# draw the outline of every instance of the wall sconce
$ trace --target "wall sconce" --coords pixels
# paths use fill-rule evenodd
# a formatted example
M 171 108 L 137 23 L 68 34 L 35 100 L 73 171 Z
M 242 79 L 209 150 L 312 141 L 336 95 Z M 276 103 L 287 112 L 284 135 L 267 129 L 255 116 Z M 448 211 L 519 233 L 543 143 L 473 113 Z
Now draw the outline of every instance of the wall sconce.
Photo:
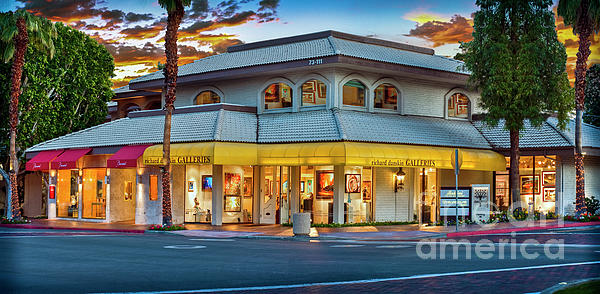
M 396 192 L 405 190 L 404 189 L 405 175 L 407 175 L 403 172 L 402 168 L 399 168 L 394 177 L 394 183 L 395 181 L 394 190 Z

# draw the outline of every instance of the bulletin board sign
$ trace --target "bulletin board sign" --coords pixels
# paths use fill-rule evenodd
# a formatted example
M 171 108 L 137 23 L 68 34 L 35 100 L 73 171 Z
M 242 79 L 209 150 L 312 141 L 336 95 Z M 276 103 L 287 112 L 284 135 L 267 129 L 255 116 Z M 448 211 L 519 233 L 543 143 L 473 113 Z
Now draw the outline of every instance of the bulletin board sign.
M 471 208 L 471 187 L 459 187 L 458 190 L 458 205 L 456 200 L 456 191 L 455 187 L 442 187 L 440 190 L 440 217 L 456 217 L 457 213 L 456 212 L 457 204 L 458 206 L 458 216 L 464 216 L 462 217 L 470 216 Z

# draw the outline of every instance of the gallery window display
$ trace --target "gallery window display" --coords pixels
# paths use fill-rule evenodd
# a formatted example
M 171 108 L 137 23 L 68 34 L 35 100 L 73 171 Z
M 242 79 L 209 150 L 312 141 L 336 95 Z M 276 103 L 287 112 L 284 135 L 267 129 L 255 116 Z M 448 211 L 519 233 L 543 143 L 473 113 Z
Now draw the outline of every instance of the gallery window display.
M 208 90 L 200 93 L 196 96 L 195 101 L 194 101 L 196 105 L 212 104 L 221 102 L 221 97 L 213 91 Z
M 56 199 L 57 217 L 72 218 L 78 218 L 79 186 L 79 170 L 58 170 L 57 176 Z
M 373 198 L 372 177 L 372 167 L 345 167 L 345 177 L 344 218 L 344 223 L 359 223 L 372 221 L 372 202 Z
M 301 105 L 304 106 L 325 105 L 326 102 L 327 88 L 326 84 L 318 80 L 310 80 L 302 85 L 302 94 Z
M 185 212 L 184 221 L 187 222 L 210 223 L 212 216 L 212 165 L 186 165 L 186 197 L 184 205 Z
M 311 212 L 313 223 L 322 223 L 324 224 L 333 223 L 333 201 L 334 173 L 333 166 L 301 166 L 300 199 L 300 207 L 302 212 Z
M 290 86 L 284 83 L 272 83 L 265 89 L 263 94 L 264 98 L 264 109 L 266 110 L 270 109 L 287 108 L 292 106 L 292 90 Z
M 374 91 L 374 108 L 379 109 L 384 109 L 397 110 L 398 94 L 398 90 L 393 85 L 385 83 L 387 84 L 382 84 L 377 87 Z
M 104 219 L 106 216 L 106 186 L 105 182 L 106 170 L 105 168 L 92 168 L 83 170 L 82 185 L 83 190 L 82 197 L 82 217 L 87 218 Z
M 461 118 L 468 119 L 470 112 L 470 102 L 469 98 L 465 95 L 461 93 L 454 94 L 448 99 L 447 108 L 448 117 L 457 118 Z
M 344 84 L 343 89 L 343 104 L 350 106 L 356 106 L 365 107 L 365 96 L 366 86 L 361 82 L 355 79 Z
M 420 199 L 421 209 L 421 223 L 433 223 L 437 221 L 438 215 L 438 202 L 437 176 L 437 172 L 435 168 L 423 168 L 419 170 L 419 179 L 418 186 Z
M 223 210 L 223 223 L 247 223 L 252 221 L 253 202 L 252 199 L 253 195 L 252 191 L 253 173 L 253 168 L 250 166 L 223 166 L 224 176 L 223 193 L 224 197 L 223 201 L 224 205 Z

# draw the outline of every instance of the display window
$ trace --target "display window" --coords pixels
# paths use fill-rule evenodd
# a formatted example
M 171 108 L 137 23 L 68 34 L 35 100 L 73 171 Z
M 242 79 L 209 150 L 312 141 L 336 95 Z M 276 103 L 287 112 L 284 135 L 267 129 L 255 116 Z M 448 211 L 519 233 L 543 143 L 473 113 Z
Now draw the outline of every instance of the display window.
M 83 169 L 82 184 L 83 191 L 82 196 L 82 217 L 85 218 L 104 219 L 106 216 L 106 185 L 105 183 L 106 169 L 104 168 Z
M 359 223 L 372 221 L 372 205 L 373 201 L 372 172 L 372 167 L 348 166 L 345 169 L 345 174 L 344 221 L 346 223 Z
M 333 223 L 333 198 L 334 176 L 333 166 L 301 166 L 300 171 L 300 199 L 299 207 L 301 212 L 310 212 L 313 223 L 319 223 L 324 224 Z
M 252 184 L 253 180 L 253 168 L 250 166 L 224 166 L 223 201 L 223 223 L 247 223 L 252 222 L 253 200 Z
M 287 108 L 292 107 L 292 90 L 290 86 L 284 83 L 273 83 L 268 86 L 263 92 L 264 102 L 264 109 L 266 110 L 270 109 Z
M 366 86 L 361 82 L 355 79 L 344 84 L 343 89 L 343 104 L 350 106 L 356 106 L 365 107 L 365 96 Z
M 471 106 L 469 98 L 465 95 L 461 93 L 456 93 L 451 96 L 448 100 L 447 107 L 447 111 L 448 117 L 457 118 L 461 118 L 468 119 L 470 114 L 470 106 Z
M 186 165 L 186 196 L 184 206 L 185 211 L 184 220 L 186 222 L 211 223 L 212 215 L 212 165 Z
M 318 80 L 310 80 L 302 85 L 302 97 L 301 102 L 303 106 L 326 105 L 327 88 L 326 84 Z
M 419 178 L 418 183 L 419 193 L 421 208 L 421 218 L 420 223 L 435 223 L 438 218 L 438 205 L 439 201 L 438 197 L 437 178 L 437 170 L 434 168 L 423 168 L 419 170 Z
M 397 110 L 398 98 L 398 90 L 393 85 L 385 83 L 387 84 L 382 84 L 377 87 L 374 91 L 374 109 L 382 109 Z
M 57 217 L 70 218 L 79 218 L 79 170 L 58 170 L 57 175 L 56 200 Z
M 208 90 L 207 91 L 203 91 L 196 96 L 194 103 L 197 105 L 212 104 L 221 102 L 221 97 L 216 93 L 212 91 Z

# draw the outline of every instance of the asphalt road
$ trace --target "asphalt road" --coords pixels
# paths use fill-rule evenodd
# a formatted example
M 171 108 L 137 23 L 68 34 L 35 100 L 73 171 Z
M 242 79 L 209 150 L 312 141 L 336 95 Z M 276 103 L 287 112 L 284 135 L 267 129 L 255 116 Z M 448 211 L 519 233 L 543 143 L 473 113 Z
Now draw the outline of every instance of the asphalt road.
M 461 238 L 474 244 L 481 239 L 488 239 L 496 244 L 489 259 L 477 258 L 474 247 L 452 246 L 442 240 L 442 245 L 450 245 L 441 250 L 440 244 L 407 242 L 387 242 L 344 240 L 318 242 L 264 239 L 197 239 L 164 233 L 150 233 L 135 235 L 88 232 L 0 229 L 0 293 L 83 293 L 158 291 L 193 291 L 229 288 L 238 292 L 275 293 L 405 292 L 415 290 L 419 292 L 453 292 L 520 293 L 537 292 L 560 282 L 600 276 L 600 229 L 557 230 L 501 236 L 484 236 Z M 543 244 L 551 239 L 562 240 L 566 246 L 546 248 L 527 244 L 525 254 L 539 254 L 538 258 L 528 259 L 523 256 L 520 243 L 535 240 Z M 418 256 L 419 250 L 434 258 L 425 260 Z M 501 237 L 515 244 L 498 246 Z M 560 248 L 565 251 L 562 258 L 553 259 L 560 255 Z M 502 259 L 500 247 L 504 247 Z M 445 258 L 439 258 L 443 250 Z M 552 254 L 546 257 L 545 250 Z

